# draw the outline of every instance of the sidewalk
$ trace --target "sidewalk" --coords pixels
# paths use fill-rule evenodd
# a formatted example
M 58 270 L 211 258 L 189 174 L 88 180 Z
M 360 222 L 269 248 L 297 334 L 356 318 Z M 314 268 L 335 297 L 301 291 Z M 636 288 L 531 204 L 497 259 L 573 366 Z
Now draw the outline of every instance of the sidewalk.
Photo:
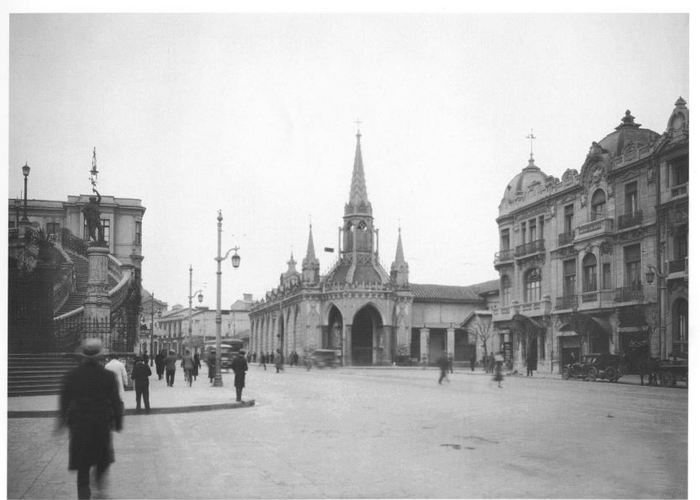
M 185 382 L 182 370 L 177 370 L 175 376 L 174 387 L 168 387 L 164 378 L 160 381 L 155 374 L 150 379 L 150 394 L 151 414 L 162 413 L 176 413 L 213 410 L 253 406 L 255 401 L 246 398 L 246 391 L 243 392 L 243 402 L 239 403 L 235 402 L 235 389 L 233 385 L 233 373 L 222 372 L 223 387 L 211 387 L 205 373 L 204 377 L 200 376 L 193 382 L 192 387 L 188 387 Z M 59 402 L 59 395 L 7 397 L 8 418 L 23 418 L 32 417 L 41 418 L 54 417 L 58 415 Z M 137 415 L 136 408 L 135 391 L 127 390 L 124 394 L 125 415 Z

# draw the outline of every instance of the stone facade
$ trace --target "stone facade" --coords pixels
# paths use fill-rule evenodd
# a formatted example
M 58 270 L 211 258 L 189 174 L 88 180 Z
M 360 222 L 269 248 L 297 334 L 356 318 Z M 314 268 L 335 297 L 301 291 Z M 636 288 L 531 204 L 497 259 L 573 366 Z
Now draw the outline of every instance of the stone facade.
M 395 258 L 388 274 L 380 262 L 378 248 L 378 230 L 374 226 L 371 203 L 367 195 L 359 132 L 358 131 L 349 199 L 344 208 L 343 226 L 339 228 L 339 250 L 337 260 L 326 275 L 321 276 L 313 242 L 312 227 L 309 228 L 307 251 L 300 273 L 292 254 L 286 272 L 280 275 L 279 286 L 267 293 L 264 299 L 254 302 L 250 312 L 251 334 L 249 349 L 257 353 L 274 353 L 279 349 L 286 358 L 293 352 L 303 355 L 319 348 L 336 350 L 344 365 L 380 365 L 393 363 L 432 362 L 445 351 L 454 356 L 458 351 L 465 362 L 474 348 L 461 324 L 471 311 L 485 307 L 487 302 L 484 293 L 497 291 L 497 281 L 468 287 L 413 284 L 409 282 L 409 266 L 405 259 L 400 231 L 398 237 Z
M 678 99 L 664 134 L 641 128 L 628 110 L 614 131 L 590 146 L 580 171 L 568 168 L 559 180 L 540 171 L 531 155 L 528 165 L 508 184 L 499 208 L 498 225 L 500 244 L 494 263 L 500 275 L 500 303 L 492 308 L 494 324 L 503 340 L 505 353 L 516 369 L 523 369 L 528 358 L 540 370 L 556 372 L 569 361 L 588 353 L 607 353 L 630 354 L 632 346 L 646 345 L 653 357 L 667 358 L 674 350 L 687 350 L 687 334 L 688 114 L 684 99 Z

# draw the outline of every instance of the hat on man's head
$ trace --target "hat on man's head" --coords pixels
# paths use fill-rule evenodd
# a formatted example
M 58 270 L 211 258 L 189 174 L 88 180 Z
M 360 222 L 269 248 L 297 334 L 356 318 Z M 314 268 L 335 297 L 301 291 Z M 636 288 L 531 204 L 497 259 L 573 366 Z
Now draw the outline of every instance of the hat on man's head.
M 103 345 L 101 339 L 97 338 L 88 338 L 83 341 L 80 353 L 80 355 L 86 358 L 96 358 L 104 354 Z

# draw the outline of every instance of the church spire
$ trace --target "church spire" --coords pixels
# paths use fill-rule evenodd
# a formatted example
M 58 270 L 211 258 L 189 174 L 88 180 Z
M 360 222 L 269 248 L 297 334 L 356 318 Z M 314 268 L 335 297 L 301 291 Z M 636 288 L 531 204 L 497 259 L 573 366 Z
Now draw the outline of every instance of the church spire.
M 320 266 L 319 259 L 315 257 L 315 252 L 312 233 L 312 227 L 309 223 L 309 233 L 306 257 L 302 260 L 302 273 L 304 282 L 315 283 L 319 282 L 319 274 Z
M 353 213 L 371 213 L 371 205 L 368 199 L 366 186 L 360 139 L 361 134 L 358 128 L 356 136 L 357 139 L 354 163 L 348 204 L 346 206 L 346 214 Z
M 404 287 L 408 285 L 408 281 L 409 267 L 404 258 L 403 248 L 401 234 L 401 230 L 399 227 L 399 231 L 395 259 L 391 266 L 391 272 L 390 274 L 392 283 L 397 286 Z

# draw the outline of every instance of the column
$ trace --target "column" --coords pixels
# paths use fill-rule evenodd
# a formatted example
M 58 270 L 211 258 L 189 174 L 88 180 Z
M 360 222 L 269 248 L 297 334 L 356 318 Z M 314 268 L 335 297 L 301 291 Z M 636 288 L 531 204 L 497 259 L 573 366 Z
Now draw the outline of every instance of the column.
M 345 330 L 342 341 L 343 350 L 342 355 L 342 360 L 343 366 L 352 365 L 352 354 L 351 350 L 352 340 L 352 325 L 346 323 Z
M 429 360 L 429 334 L 430 330 L 426 327 L 420 328 L 420 358 L 419 362 L 421 363 L 425 360 L 426 364 Z
M 88 256 L 88 279 L 86 297 L 84 304 L 84 315 L 86 326 L 83 338 L 100 338 L 106 348 L 112 348 L 110 334 L 110 315 L 111 303 L 109 297 L 108 264 L 109 249 L 101 246 L 89 246 L 87 250 Z
M 455 343 L 455 330 L 453 326 L 450 326 L 447 330 L 447 342 L 446 349 L 449 357 L 451 357 L 454 361 Z

